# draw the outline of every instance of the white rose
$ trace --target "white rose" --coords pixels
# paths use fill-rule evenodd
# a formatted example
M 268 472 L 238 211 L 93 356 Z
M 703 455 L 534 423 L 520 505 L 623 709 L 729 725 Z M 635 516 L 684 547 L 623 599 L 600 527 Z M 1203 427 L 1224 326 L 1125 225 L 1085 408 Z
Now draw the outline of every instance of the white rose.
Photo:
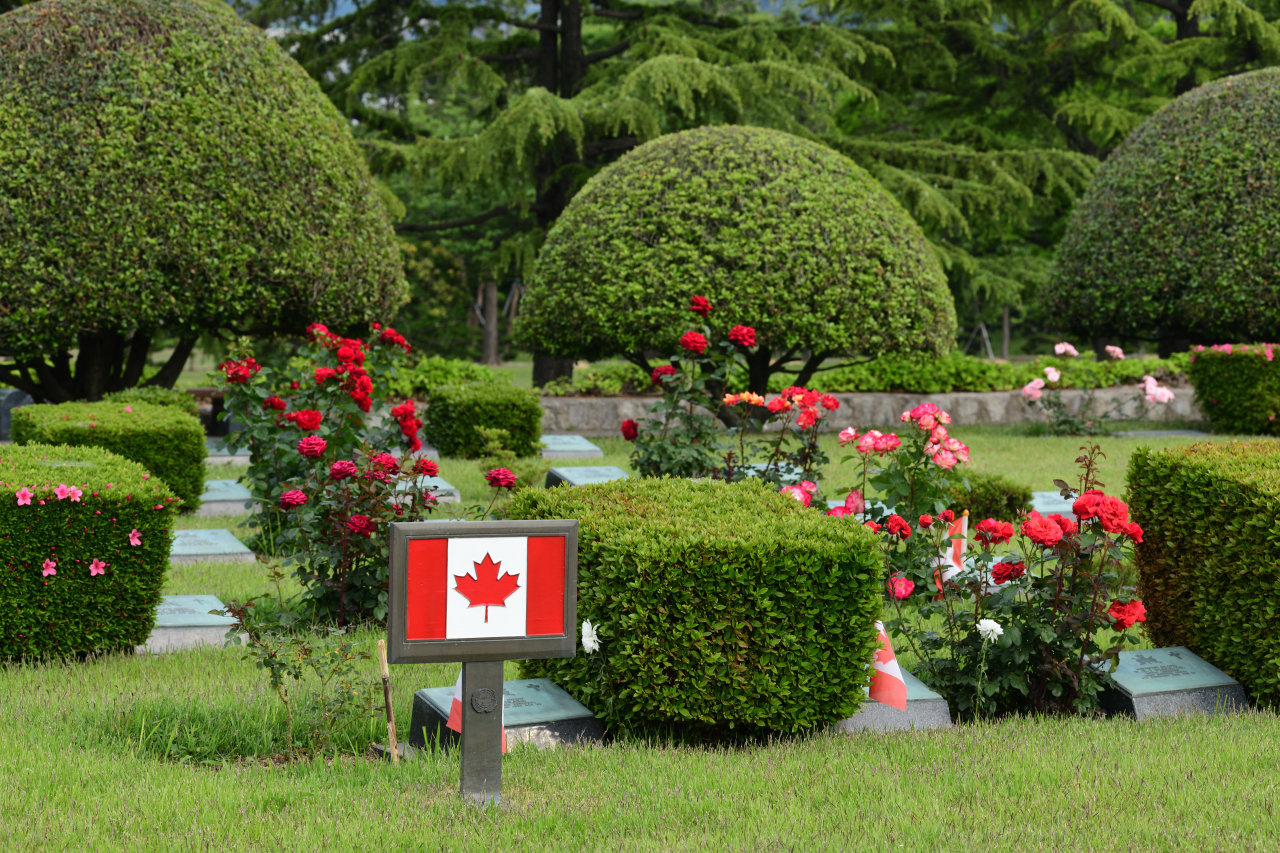
M 582 623 L 582 644 L 585 651 L 589 653 L 594 653 L 599 650 L 600 646 L 599 640 L 594 627 L 588 619 Z
M 978 621 L 977 626 L 977 631 L 985 642 L 995 642 L 1003 633 L 1002 627 L 994 620 L 988 618 Z

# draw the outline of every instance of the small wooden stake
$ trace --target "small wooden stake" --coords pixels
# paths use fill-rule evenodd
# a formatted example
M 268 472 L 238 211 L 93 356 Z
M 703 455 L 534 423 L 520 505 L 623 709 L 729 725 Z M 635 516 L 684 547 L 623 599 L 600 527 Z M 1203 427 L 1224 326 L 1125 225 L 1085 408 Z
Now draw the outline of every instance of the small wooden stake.
M 390 678 L 385 640 L 380 639 L 377 643 L 377 651 L 381 677 L 384 689 L 385 710 L 386 710 L 389 747 L 393 764 L 398 764 L 399 758 L 393 706 L 391 697 Z

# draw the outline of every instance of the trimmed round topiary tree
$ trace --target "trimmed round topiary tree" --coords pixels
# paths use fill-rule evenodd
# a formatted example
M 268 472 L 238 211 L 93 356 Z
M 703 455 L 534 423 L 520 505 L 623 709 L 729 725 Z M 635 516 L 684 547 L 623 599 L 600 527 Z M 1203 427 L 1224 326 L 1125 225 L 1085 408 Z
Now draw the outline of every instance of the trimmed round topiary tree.
M 406 297 L 400 255 L 385 206 L 344 120 L 305 71 L 273 41 L 216 0 L 44 0 L 0 17 L 0 350 L 17 361 L 0 367 L 0 379 L 48 401 L 88 398 L 139 383 L 152 345 L 178 338 L 173 355 L 151 382 L 171 387 L 200 333 L 222 329 L 253 333 L 300 330 L 314 319 L 338 325 L 387 318 Z
M 1047 311 L 1069 331 L 1094 337 L 1119 336 L 1161 340 L 1162 354 L 1194 340 L 1272 340 L 1280 333 L 1280 69 L 1270 68 L 1206 83 L 1164 106 L 1136 128 L 1102 165 L 1088 192 L 1072 214 L 1046 289 Z
M 553 355 L 593 358 L 621 354 L 648 369 L 645 351 L 672 352 L 681 334 L 696 325 L 688 309 L 691 296 L 706 296 L 715 307 L 708 321 L 722 339 L 737 324 L 755 327 L 758 345 L 749 358 L 751 389 L 764 394 L 769 376 L 789 357 L 807 358 L 796 382 L 805 384 L 825 358 L 836 355 L 874 356 L 901 351 L 945 352 L 954 346 L 955 312 L 945 275 L 916 222 L 870 175 L 843 155 L 812 141 L 769 129 L 720 125 L 663 136 L 633 150 L 592 178 L 569 205 L 547 236 L 522 306 L 516 335 L 525 347 Z

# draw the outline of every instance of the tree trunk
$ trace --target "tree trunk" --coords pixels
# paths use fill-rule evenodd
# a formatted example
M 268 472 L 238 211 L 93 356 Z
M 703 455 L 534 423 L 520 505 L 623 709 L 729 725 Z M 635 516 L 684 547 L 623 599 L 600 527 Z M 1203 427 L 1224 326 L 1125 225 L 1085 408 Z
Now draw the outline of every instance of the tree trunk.
M 499 327 L 498 288 L 496 280 L 491 279 L 483 283 L 483 297 L 485 321 L 483 339 L 483 361 L 485 365 L 496 367 L 500 366 L 499 347 Z
M 561 11 L 560 96 L 564 98 L 571 98 L 576 95 L 586 71 L 585 55 L 582 44 L 582 12 L 580 0 L 563 0 Z
M 1173 13 L 1176 26 L 1176 40 L 1180 41 L 1201 36 L 1198 17 L 1189 13 L 1191 4 L 1189 2 L 1181 11 Z M 1197 84 L 1194 70 L 1191 70 L 1175 83 L 1175 96 L 1179 96 L 1193 89 Z
M 198 339 L 195 335 L 180 338 L 172 354 L 160 371 L 145 383 L 146 386 L 159 386 L 171 389 L 179 377 Z
M 1010 307 L 1006 306 L 1003 308 L 1002 321 L 1001 358 L 1007 361 L 1009 358 L 1009 347 L 1011 334 L 1010 311 Z
M 1092 347 L 1095 353 L 1095 357 L 1096 361 L 1101 362 L 1109 360 L 1109 356 L 1106 354 L 1105 347 L 1109 345 L 1118 345 L 1118 339 L 1114 337 L 1094 337 L 1092 340 Z
M 554 95 L 558 90 L 559 86 L 558 51 L 558 35 L 555 31 L 541 30 L 539 34 L 539 51 L 536 75 L 536 84 Z M 544 26 L 556 26 L 559 22 L 559 0 L 541 0 L 539 23 Z

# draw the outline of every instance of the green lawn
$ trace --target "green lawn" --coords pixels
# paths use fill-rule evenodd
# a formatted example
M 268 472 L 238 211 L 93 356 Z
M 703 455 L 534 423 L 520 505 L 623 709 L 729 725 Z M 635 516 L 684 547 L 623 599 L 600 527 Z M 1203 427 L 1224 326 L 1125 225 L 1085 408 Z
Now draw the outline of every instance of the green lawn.
M 270 759 L 282 737 L 283 711 L 261 672 L 230 649 L 205 649 L 155 657 L 117 656 L 87 662 L 0 668 L 0 712 L 4 717 L 0 836 L 7 849 L 252 850 L 303 849 L 367 850 L 490 849 L 498 845 L 541 850 L 832 850 L 889 848 L 911 850 L 1260 850 L 1280 847 L 1280 823 L 1274 816 L 1280 748 L 1280 720 L 1273 712 L 1156 721 L 1008 720 L 939 731 L 895 734 L 820 735 L 734 749 L 701 749 L 619 741 L 604 747 L 543 752 L 518 747 L 504 760 L 505 806 L 487 811 L 465 806 L 457 798 L 457 757 L 433 757 L 397 767 L 365 757 L 365 747 L 385 735 L 380 717 L 373 715 L 345 731 L 339 755 L 287 765 Z M 1069 475 L 1080 440 L 1021 436 L 996 428 L 958 428 L 955 433 L 972 446 L 975 465 L 1047 490 L 1051 477 Z M 261 564 L 200 563 L 172 567 L 165 593 L 213 593 L 226 600 L 267 591 Z M 394 702 L 404 738 L 414 689 L 452 684 L 457 665 L 422 665 L 394 669 Z M 441 473 L 474 501 L 486 492 L 476 462 L 444 460 Z M 1108 437 L 1105 479 L 1114 492 L 1122 489 L 1125 460 L 1140 441 Z M 555 464 L 616 464 L 627 469 L 628 444 L 620 438 L 605 438 L 605 460 L 566 460 Z M 182 519 L 181 527 L 236 527 L 238 518 Z M 353 636 L 370 653 L 380 632 L 361 628 Z M 850 464 L 828 475 L 833 484 L 854 474 Z M 236 476 L 239 470 L 211 466 L 210 477 Z M 376 675 L 371 661 L 364 665 L 372 687 Z

